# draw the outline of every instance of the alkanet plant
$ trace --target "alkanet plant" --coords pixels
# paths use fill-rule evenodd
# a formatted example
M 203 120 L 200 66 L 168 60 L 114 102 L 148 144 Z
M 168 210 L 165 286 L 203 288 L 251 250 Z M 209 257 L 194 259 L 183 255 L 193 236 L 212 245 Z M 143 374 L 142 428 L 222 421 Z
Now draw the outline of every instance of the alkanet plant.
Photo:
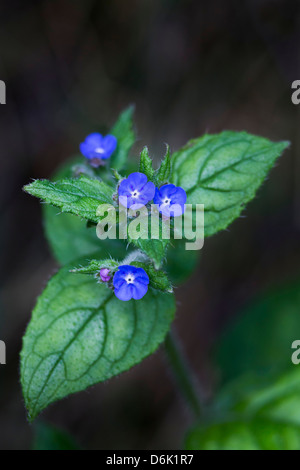
M 179 216 L 169 208 L 175 202 L 184 213 L 184 203 L 205 205 L 205 236 L 207 237 L 227 228 L 241 213 L 245 206 L 253 197 L 277 159 L 288 146 L 287 142 L 274 143 L 266 139 L 243 132 L 227 131 L 217 135 L 207 135 L 191 141 L 171 156 L 169 146 L 159 168 L 155 169 L 146 146 L 142 151 L 138 169 L 128 155 L 135 140 L 132 118 L 133 111 L 131 107 L 124 112 L 106 137 L 96 133 L 90 135 L 80 147 L 82 154 L 64 167 L 54 181 L 36 180 L 24 188 L 26 192 L 37 197 L 49 205 L 44 210 L 46 233 L 53 253 L 62 267 L 50 281 L 38 300 L 24 338 L 21 356 L 21 379 L 24 397 L 30 420 L 34 420 L 39 413 L 51 403 L 100 382 L 129 369 L 154 352 L 166 338 L 174 318 L 176 305 L 172 286 L 190 275 L 196 264 L 197 252 L 185 253 L 178 240 L 132 238 L 129 233 L 126 240 L 98 240 L 95 226 L 101 221 L 98 208 L 106 204 L 112 204 L 118 212 L 118 201 L 126 207 L 133 203 L 137 206 L 149 205 L 153 201 L 161 206 L 161 218 Z

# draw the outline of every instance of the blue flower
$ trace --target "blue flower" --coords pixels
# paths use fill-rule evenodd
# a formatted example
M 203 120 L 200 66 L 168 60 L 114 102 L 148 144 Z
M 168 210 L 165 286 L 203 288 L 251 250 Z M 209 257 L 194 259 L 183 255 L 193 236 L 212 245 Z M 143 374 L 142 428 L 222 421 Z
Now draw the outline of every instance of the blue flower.
M 160 213 L 167 217 L 174 217 L 182 215 L 185 210 L 184 204 L 185 205 L 187 198 L 186 193 L 183 188 L 174 186 L 173 184 L 168 184 L 161 187 L 160 189 L 156 188 L 155 195 L 153 201 L 158 207 Z
M 128 178 L 121 181 L 118 191 L 120 203 L 124 206 L 128 208 L 135 205 L 136 210 L 144 206 L 153 199 L 155 192 L 155 186 L 152 182 L 148 182 L 147 176 L 142 173 L 137 172 L 129 175 Z
M 91 165 L 96 167 L 100 166 L 103 160 L 109 159 L 116 149 L 117 145 L 117 139 L 112 135 L 103 136 L 98 133 L 93 133 L 86 137 L 85 141 L 80 144 L 80 150 L 83 155 L 90 161 Z
M 115 294 L 117 298 L 123 301 L 128 301 L 132 299 L 138 300 L 144 297 L 148 290 L 149 282 L 149 278 L 147 274 L 143 269 L 128 265 L 119 266 L 118 270 L 115 274 L 113 279 L 113 283 L 115 290 Z

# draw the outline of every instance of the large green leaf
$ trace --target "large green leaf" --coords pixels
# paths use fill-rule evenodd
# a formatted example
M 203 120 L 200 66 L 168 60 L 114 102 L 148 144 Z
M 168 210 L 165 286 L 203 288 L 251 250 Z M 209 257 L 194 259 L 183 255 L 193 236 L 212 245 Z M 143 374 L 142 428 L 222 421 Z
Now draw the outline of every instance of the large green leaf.
M 185 445 L 186 450 L 300 450 L 300 427 L 289 423 L 281 423 L 267 419 L 258 418 L 251 420 L 237 418 L 227 421 L 213 424 L 206 426 L 198 426 L 188 434 Z
M 227 131 L 217 135 L 206 135 L 190 142 L 185 147 L 174 154 L 172 159 L 173 169 L 173 183 L 184 188 L 187 193 L 187 204 L 205 204 L 205 235 L 209 236 L 224 229 L 239 216 L 246 203 L 251 200 L 273 166 L 276 160 L 288 146 L 287 142 L 274 143 L 266 139 L 254 136 L 244 132 L 237 132 Z
M 175 308 L 174 296 L 170 294 L 163 294 L 150 289 L 142 300 L 125 302 L 118 300 L 110 289 L 95 282 L 94 278 L 69 273 L 70 267 L 64 267 L 52 279 L 38 301 L 23 341 L 23 347 L 21 355 L 21 379 L 24 397 L 30 420 L 34 419 L 39 413 L 51 403 L 68 395 L 79 391 L 127 370 L 155 351 L 166 335 L 174 316 Z
M 70 213 L 93 222 L 99 223 L 99 216 L 97 216 L 97 208 L 102 204 L 112 204 L 113 189 L 105 183 L 94 178 L 82 175 L 76 179 L 66 179 L 55 182 L 51 182 L 47 180 L 36 180 L 32 183 L 24 187 L 25 191 L 34 196 L 39 198 L 47 203 L 59 208 L 63 212 Z

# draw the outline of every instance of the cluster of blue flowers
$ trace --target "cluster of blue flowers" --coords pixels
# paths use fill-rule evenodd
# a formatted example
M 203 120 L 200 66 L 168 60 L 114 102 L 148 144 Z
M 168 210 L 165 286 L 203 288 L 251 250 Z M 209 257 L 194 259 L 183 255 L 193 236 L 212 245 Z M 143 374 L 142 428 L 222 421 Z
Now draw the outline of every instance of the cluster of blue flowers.
M 124 207 L 128 208 L 132 207 L 137 210 L 141 208 L 153 200 L 159 211 L 164 217 L 174 217 L 182 215 L 184 213 L 187 197 L 186 193 L 183 189 L 172 184 L 166 184 L 159 188 L 155 187 L 154 183 L 149 181 L 146 175 L 140 172 L 136 172 L 131 174 L 120 182 L 118 189 L 119 201 Z M 122 301 L 128 301 L 132 299 L 138 300 L 144 297 L 148 290 L 149 282 L 149 278 L 144 269 L 128 265 L 120 265 L 113 278 L 113 283 L 115 295 Z M 88 136 L 80 146 L 81 153 L 87 158 L 92 166 L 97 167 L 101 165 L 103 160 L 108 160 L 117 148 L 117 139 L 111 135 L 103 136 L 97 132 Z M 100 277 L 103 282 L 109 282 L 111 278 L 108 269 L 105 268 L 100 271 Z
M 184 213 L 187 197 L 186 193 L 183 189 L 172 184 L 167 184 L 157 189 L 152 182 L 148 182 L 147 176 L 142 173 L 137 172 L 129 175 L 128 178 L 121 181 L 118 191 L 120 203 L 128 208 L 134 206 L 134 209 L 138 209 L 144 206 L 153 200 L 154 204 L 158 207 L 160 213 L 167 217 L 174 217 L 182 215 Z
M 160 213 L 167 217 L 175 217 L 183 214 L 185 205 L 187 198 L 186 193 L 183 189 L 172 184 L 168 184 L 164 185 L 160 188 L 156 188 L 154 184 L 148 181 L 147 176 L 142 173 L 137 172 L 131 174 L 125 179 L 121 181 L 118 191 L 120 203 L 128 208 L 133 207 L 138 210 L 153 200 L 153 201 L 159 208 Z M 115 136 L 111 135 L 103 136 L 98 133 L 93 133 L 88 136 L 80 146 L 81 153 L 88 159 L 91 165 L 96 167 L 102 164 L 102 160 L 106 160 L 111 157 L 117 147 L 117 140 Z

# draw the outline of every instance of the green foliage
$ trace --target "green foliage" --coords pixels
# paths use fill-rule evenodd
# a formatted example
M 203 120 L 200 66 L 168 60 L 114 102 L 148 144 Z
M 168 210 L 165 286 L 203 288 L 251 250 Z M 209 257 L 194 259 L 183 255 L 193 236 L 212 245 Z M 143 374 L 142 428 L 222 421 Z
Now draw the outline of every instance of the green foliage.
M 278 450 L 300 450 L 300 405 L 299 401 L 300 387 L 300 371 L 298 367 L 292 365 L 290 370 L 276 378 L 269 375 L 264 382 L 260 379 L 257 383 L 245 383 L 241 378 L 237 379 L 233 386 L 228 386 L 218 398 L 214 407 L 214 414 L 223 416 L 223 421 L 203 426 L 198 426 L 189 433 L 186 442 L 187 449 L 229 449 L 240 450 L 255 449 Z
M 112 204 L 113 188 L 101 181 L 82 175 L 77 179 L 67 179 L 53 183 L 46 180 L 37 180 L 30 184 L 24 187 L 24 190 L 30 194 L 39 198 L 48 203 L 60 208 L 62 212 L 70 213 L 98 224 L 99 218 L 96 213 L 97 209 L 100 204 Z
M 300 370 L 294 366 L 291 370 L 275 379 L 268 376 L 264 383 L 260 380 L 254 385 L 247 388 L 241 379 L 237 380 L 233 387 L 226 388 L 214 406 L 215 415 L 223 417 L 222 421 L 199 426 L 197 426 L 189 432 L 186 441 L 186 449 L 205 450 L 209 449 L 222 450 L 300 450 L 300 406 L 299 402 L 300 384 Z
M 160 167 L 155 173 L 155 182 L 158 188 L 164 184 L 168 183 L 171 177 L 172 172 L 171 171 L 171 164 L 170 149 L 168 145 L 167 146 L 167 150 L 166 155 L 162 162 Z
M 170 150 L 167 144 L 167 150 L 166 155 L 161 163 L 160 168 L 154 171 L 153 165 L 153 161 L 149 155 L 149 151 L 147 147 L 142 150 L 140 158 L 139 171 L 147 176 L 148 180 L 154 182 L 157 187 L 159 187 L 164 184 L 168 182 L 171 177 L 171 163 Z
M 134 244 L 137 248 L 145 253 L 154 264 L 155 268 L 158 269 L 160 268 L 163 262 L 166 255 L 166 251 L 169 245 L 170 240 L 157 239 L 142 239 L 144 238 L 132 239 L 129 235 L 128 239 L 130 243 Z
M 50 425 L 40 422 L 35 425 L 34 441 L 33 446 L 33 450 L 39 450 L 37 451 L 46 450 L 79 450 L 79 448 L 71 436 L 64 432 Z
M 149 151 L 147 147 L 143 147 L 145 148 L 142 150 L 140 158 L 139 171 L 140 172 L 146 175 L 149 181 L 153 181 L 155 172 L 153 168 L 153 164 L 152 160 L 149 155 Z
M 296 337 L 295 332 L 299 331 L 299 313 L 300 299 L 298 282 L 264 295 L 248 306 L 236 323 L 225 332 L 218 348 L 217 360 L 223 374 L 226 384 L 217 396 L 211 411 L 215 416 L 224 416 L 223 421 L 196 428 L 189 433 L 186 444 L 188 449 L 204 449 L 208 448 L 221 449 L 235 449 L 244 450 L 249 448 L 287 450 L 300 448 L 300 404 L 299 400 L 300 388 L 300 369 L 291 362 L 292 351 L 291 346 Z
M 39 413 L 51 403 L 68 395 L 85 389 L 90 386 L 106 380 L 111 377 L 127 370 L 155 351 L 166 336 L 174 316 L 175 306 L 173 294 L 163 294 L 151 289 L 141 301 L 122 302 L 115 297 L 112 291 L 105 286 L 96 283 L 94 279 L 81 275 L 75 275 L 69 272 L 70 267 L 64 267 L 54 276 L 39 299 L 23 341 L 23 348 L 21 354 L 21 380 L 24 397 L 30 420 L 34 419 Z
M 123 169 L 126 165 L 128 154 L 136 139 L 135 133 L 133 129 L 133 118 L 134 108 L 135 107 L 131 106 L 122 113 L 114 126 L 111 130 L 111 134 L 115 136 L 118 141 L 118 145 L 116 150 L 111 158 L 110 165 L 112 169 L 119 170 Z
M 118 240 L 104 240 L 100 241 L 97 236 L 95 227 L 87 228 L 87 222 L 74 215 L 60 212 L 57 208 L 47 204 L 43 204 L 43 216 L 45 233 L 54 256 L 61 266 L 67 264 L 84 256 L 102 259 L 107 257 L 112 253 L 118 258 L 122 259 L 126 254 L 126 247 L 122 241 Z M 73 178 L 76 174 L 79 168 L 82 168 L 81 158 L 75 157 L 61 167 L 57 173 L 53 176 L 53 180 L 57 181 L 68 178 Z M 93 171 L 91 166 L 89 170 Z
M 45 205 L 43 209 L 44 215 L 44 225 L 47 238 L 52 250 L 53 254 L 58 262 L 62 265 L 68 264 L 75 260 L 84 256 L 91 258 L 107 258 L 112 253 L 117 257 L 122 259 L 126 254 L 126 246 L 120 240 L 99 240 L 96 234 L 96 227 L 87 228 L 87 222 L 80 219 L 80 218 L 70 214 L 60 214 L 58 209 L 49 205 Z
M 173 289 L 171 284 L 168 278 L 165 273 L 161 270 L 157 270 L 150 264 L 144 263 L 137 261 L 135 261 L 129 264 L 144 269 L 148 275 L 149 276 L 150 284 L 153 288 L 162 292 L 169 293 L 173 293 Z
M 232 412 L 241 413 L 253 417 L 260 417 L 264 419 L 270 419 L 277 422 L 284 422 L 296 425 L 300 427 L 300 405 L 299 401 L 300 387 L 300 371 L 298 366 L 292 365 L 289 371 L 281 374 L 276 378 L 268 378 L 265 384 L 257 384 L 256 389 L 246 391 L 231 407 Z
M 188 279 L 196 269 L 200 256 L 199 251 L 189 251 L 185 249 L 185 240 L 172 240 L 171 244 L 167 251 L 167 256 L 164 264 L 164 268 L 166 271 L 171 281 L 175 285 L 179 285 L 183 283 L 188 280 Z
M 239 216 L 245 205 L 253 198 L 277 159 L 288 146 L 287 142 L 274 143 L 264 138 L 253 136 L 245 132 L 235 132 L 227 131 L 217 135 L 207 135 L 189 142 L 185 147 L 174 154 L 172 158 L 173 166 L 173 183 L 183 188 L 187 193 L 187 204 L 205 204 L 205 235 L 210 236 L 224 229 Z
M 223 337 L 217 355 L 226 383 L 218 397 L 217 402 L 220 409 L 230 409 L 240 413 L 245 413 L 293 423 L 300 425 L 300 404 L 299 400 L 300 386 L 300 368 L 292 363 L 291 358 L 293 351 L 291 347 L 299 330 L 299 311 L 300 303 L 299 288 L 300 282 L 298 281 L 261 297 L 250 305 L 234 326 L 228 329 L 227 335 Z M 239 359 L 235 357 L 234 351 L 239 351 Z
M 300 331 L 300 280 L 292 284 L 262 295 L 239 314 L 237 320 L 227 328 L 218 344 L 216 355 L 216 361 L 221 371 L 224 383 L 241 375 L 245 375 L 264 378 L 267 374 L 275 374 L 294 367 L 291 361 L 291 345 L 295 338 L 295 332 Z
M 120 263 L 119 262 L 112 259 L 104 259 L 102 260 L 94 260 L 90 261 L 88 265 L 75 268 L 71 269 L 70 272 L 77 274 L 98 275 L 101 269 L 103 268 L 107 268 L 114 272 L 116 271 Z
M 137 170 L 127 158 L 135 139 L 132 120 L 133 108 L 128 108 L 119 118 L 111 132 L 118 140 L 117 150 L 103 168 L 94 169 L 81 159 L 68 164 L 55 176 L 55 182 L 38 180 L 26 186 L 25 190 L 48 204 L 44 209 L 46 234 L 55 256 L 61 264 L 66 264 L 50 282 L 38 301 L 24 339 L 21 357 L 21 381 L 26 405 L 31 421 L 51 403 L 105 380 L 129 369 L 155 351 L 166 337 L 174 316 L 175 306 L 171 282 L 177 284 L 185 281 L 195 268 L 199 257 L 197 252 L 185 250 L 185 240 L 163 240 L 161 218 L 159 239 L 150 239 L 150 224 L 140 224 L 140 238 L 136 240 L 128 236 L 128 241 L 111 240 L 101 241 L 97 238 L 95 226 L 100 219 L 96 212 L 100 204 L 114 204 L 117 210 L 117 183 L 126 175 Z M 203 423 L 190 432 L 187 439 L 187 449 L 282 449 L 299 448 L 300 411 L 298 411 L 299 375 L 290 364 L 290 348 L 294 333 L 299 328 L 298 307 L 300 300 L 298 287 L 279 292 L 254 304 L 222 342 L 218 352 L 219 361 L 227 387 L 218 395 L 213 411 L 223 415 L 223 420 Z M 216 135 L 208 135 L 190 142 L 171 157 L 169 147 L 159 169 L 155 170 L 146 146 L 141 153 L 139 171 L 145 174 L 157 187 L 170 182 L 186 190 L 189 204 L 205 204 L 205 236 L 212 235 L 224 229 L 239 216 L 244 207 L 254 196 L 278 157 L 289 146 L 287 142 L 276 143 L 246 133 L 229 131 Z M 96 279 L 102 266 L 109 268 L 113 274 L 119 266 L 117 259 L 124 260 L 128 242 L 144 253 L 143 261 L 127 261 L 133 265 L 143 268 L 150 278 L 150 287 L 145 297 L 138 301 L 123 302 L 117 299 L 111 289 Z M 59 446 L 55 432 L 47 432 L 51 447 Z M 275 373 L 285 370 L 285 375 L 278 378 Z M 235 383 L 230 383 L 230 379 L 240 376 Z M 287 350 L 287 356 L 282 355 L 282 350 Z M 49 444 L 40 444 L 36 447 L 45 447 Z M 273 341 L 265 341 L 269 336 Z
M 300 427 L 287 423 L 280 423 L 265 419 L 244 420 L 237 418 L 228 421 L 197 427 L 188 434 L 186 441 L 186 450 L 299 450 L 300 446 Z

